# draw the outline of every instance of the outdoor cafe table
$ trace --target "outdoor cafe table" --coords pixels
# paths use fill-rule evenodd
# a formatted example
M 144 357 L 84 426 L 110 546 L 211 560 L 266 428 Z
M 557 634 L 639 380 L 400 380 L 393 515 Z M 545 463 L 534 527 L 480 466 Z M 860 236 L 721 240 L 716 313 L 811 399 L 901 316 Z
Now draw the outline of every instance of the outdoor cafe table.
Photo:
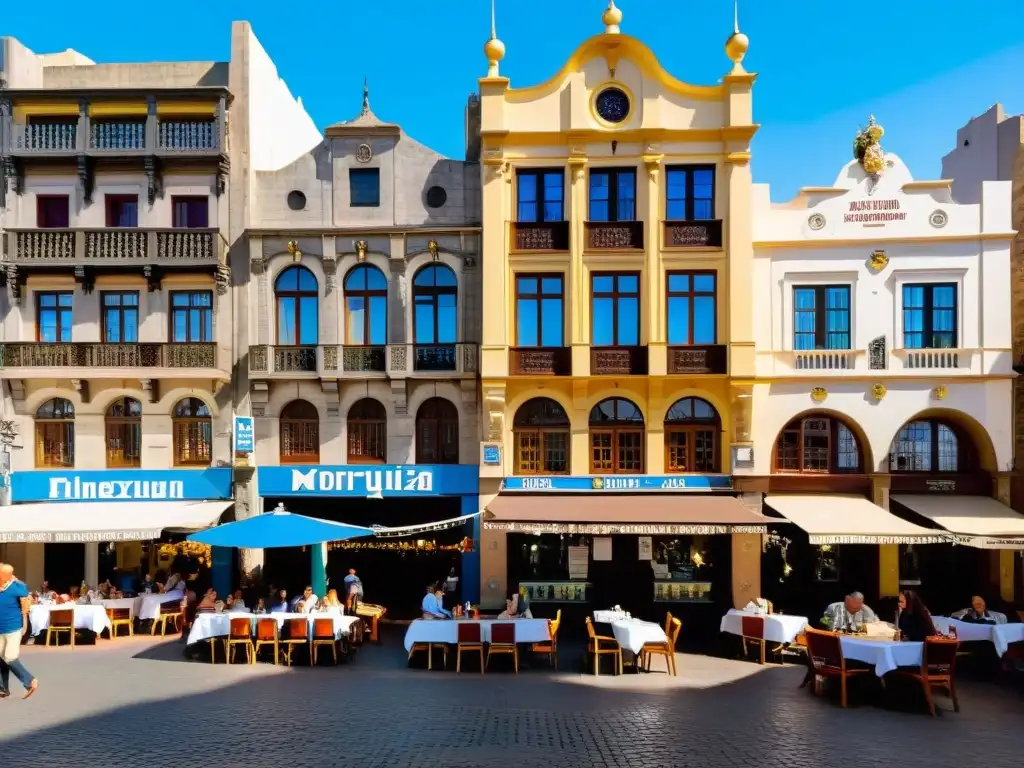
M 759 614 L 754 612 L 731 609 L 723 616 L 720 627 L 721 632 L 742 636 L 742 616 L 760 616 L 764 618 L 764 637 L 766 641 L 791 645 L 809 623 L 807 617 L 782 614 Z
M 32 636 L 37 636 L 49 627 L 51 611 L 74 610 L 74 628 L 89 630 L 97 634 L 110 629 L 111 625 L 105 609 L 102 605 L 83 605 L 66 603 L 64 604 L 36 604 L 30 606 L 29 615 Z
M 405 635 L 405 649 L 410 652 L 414 644 L 448 644 L 453 645 L 458 643 L 458 625 L 465 623 L 476 623 L 480 625 L 482 642 L 490 642 L 491 625 L 496 624 L 510 623 L 515 625 L 515 637 L 517 643 L 530 643 L 545 642 L 550 639 L 548 619 L 516 619 L 494 620 L 459 619 L 452 620 L 442 619 L 433 620 L 425 619 L 417 619 L 410 624 Z
M 307 614 L 287 613 L 254 614 L 245 612 L 225 612 L 221 613 L 197 613 L 187 640 L 188 645 L 220 637 L 227 637 L 230 633 L 230 621 L 234 618 L 250 618 L 255 633 L 255 623 L 257 619 L 271 618 L 276 620 L 280 630 L 290 619 L 306 619 L 309 624 L 309 633 L 312 638 L 314 619 L 333 619 L 335 639 L 340 640 L 349 633 L 352 626 L 361 620 L 360 617 L 329 613 L 311 613 Z
M 170 602 L 180 602 L 184 596 L 184 592 L 172 591 L 172 592 L 160 594 L 150 594 L 140 595 L 134 598 L 134 610 L 133 617 L 143 620 L 157 619 L 160 614 L 160 608 L 163 603 Z
M 656 623 L 644 621 L 637 619 L 621 619 L 610 622 L 613 634 L 620 647 L 638 655 L 645 644 L 667 644 L 668 640 L 663 627 Z
M 921 668 L 924 643 L 876 639 L 841 634 L 840 639 L 843 655 L 846 660 L 855 660 L 874 667 L 876 675 L 880 678 L 902 666 Z
M 1016 642 L 1024 642 L 1024 623 L 1006 624 L 980 624 L 964 622 L 946 617 L 934 616 L 933 622 L 938 630 L 944 634 L 949 634 L 950 628 L 955 628 L 958 640 L 962 642 L 983 641 L 991 642 L 1000 658 L 1005 655 L 1010 644 Z
M 130 598 L 108 599 L 102 600 L 101 603 L 104 609 L 128 609 L 133 620 L 136 614 L 136 604 L 137 598 Z

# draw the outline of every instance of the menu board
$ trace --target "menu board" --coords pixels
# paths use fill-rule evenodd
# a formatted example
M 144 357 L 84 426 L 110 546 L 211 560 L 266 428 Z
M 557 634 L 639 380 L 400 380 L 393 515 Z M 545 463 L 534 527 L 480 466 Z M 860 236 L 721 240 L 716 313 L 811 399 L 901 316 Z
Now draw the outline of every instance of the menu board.
M 571 579 L 585 579 L 588 577 L 589 565 L 589 547 L 585 546 L 571 546 L 567 548 L 568 550 L 568 561 L 569 575 Z
M 648 536 L 640 536 L 638 539 L 638 559 L 641 561 L 649 561 L 653 560 L 653 546 L 652 537 Z
M 612 552 L 612 537 L 595 537 L 593 540 L 593 557 L 594 561 L 610 561 L 613 559 Z

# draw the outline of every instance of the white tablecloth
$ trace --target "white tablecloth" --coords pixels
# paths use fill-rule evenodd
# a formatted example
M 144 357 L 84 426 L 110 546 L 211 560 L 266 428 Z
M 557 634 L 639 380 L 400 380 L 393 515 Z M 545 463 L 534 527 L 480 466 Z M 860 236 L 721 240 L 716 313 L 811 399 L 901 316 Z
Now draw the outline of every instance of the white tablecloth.
M 998 655 L 1002 657 L 1007 651 L 1010 643 L 1019 642 L 1024 642 L 1024 623 L 988 625 L 965 622 L 945 617 L 933 617 L 933 621 L 937 629 L 948 635 L 951 626 L 957 629 L 957 639 L 963 642 L 980 641 L 992 642 Z
M 405 649 L 410 651 L 414 643 L 456 644 L 458 640 L 458 624 L 469 622 L 481 624 L 481 637 L 483 642 L 490 642 L 490 626 L 496 623 L 511 623 L 515 625 L 516 643 L 526 643 L 545 642 L 550 639 L 548 619 L 480 620 L 467 619 L 463 620 L 431 620 L 419 619 L 411 623 L 405 636 Z
M 809 623 L 807 617 L 801 616 L 779 614 L 764 615 L 765 622 L 765 640 L 778 643 L 793 643 Z M 722 619 L 719 631 L 742 636 L 742 617 L 759 615 L 752 612 L 731 609 Z
M 142 595 L 135 598 L 134 609 L 134 616 L 142 620 L 147 620 L 159 618 L 161 604 L 168 602 L 180 602 L 184 596 L 184 592 L 169 592 L 171 593 Z
M 121 598 L 119 599 L 109 599 L 101 601 L 102 606 L 106 609 L 123 609 L 127 608 L 131 613 L 132 618 L 134 619 L 136 615 L 136 611 L 135 606 L 136 602 L 136 598 Z
M 74 609 L 74 626 L 78 629 L 84 629 L 92 631 L 98 634 L 111 628 L 109 619 L 103 606 L 99 605 L 87 605 L 66 604 L 62 605 L 30 605 L 29 617 L 32 635 L 37 636 L 49 627 L 51 611 Z
M 611 626 L 615 639 L 623 649 L 628 649 L 637 655 L 645 643 L 667 643 L 668 639 L 662 627 L 656 623 L 643 621 L 636 619 L 624 619 L 611 622 Z
M 201 613 L 196 615 L 187 642 L 191 644 L 218 637 L 227 637 L 230 632 L 230 619 L 235 618 L 249 618 L 255 634 L 256 619 L 272 618 L 277 621 L 280 630 L 289 619 L 304 619 L 309 623 L 310 635 L 312 634 L 314 620 L 320 618 L 331 618 L 334 624 L 335 638 L 339 640 L 348 634 L 352 625 L 360 621 L 360 617 L 321 613 L 305 614 L 287 613 L 255 614 L 238 612 L 228 613 Z
M 627 619 L 626 612 L 622 611 L 608 610 L 595 610 L 593 613 L 593 621 L 596 623 L 611 623 L 615 621 Z
M 855 660 L 874 666 L 877 677 L 881 677 L 901 666 L 921 667 L 924 642 L 900 642 L 889 640 L 870 640 L 843 635 L 840 636 L 843 654 L 847 660 Z

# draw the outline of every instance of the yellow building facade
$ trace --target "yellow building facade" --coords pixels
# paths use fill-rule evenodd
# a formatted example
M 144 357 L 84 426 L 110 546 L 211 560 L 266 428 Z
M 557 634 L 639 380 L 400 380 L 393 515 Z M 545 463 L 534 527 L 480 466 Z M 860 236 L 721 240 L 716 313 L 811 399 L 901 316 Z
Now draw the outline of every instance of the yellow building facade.
M 537 546 L 511 542 L 513 534 L 582 536 L 593 564 L 606 561 L 608 545 L 589 538 L 637 534 L 641 561 L 654 536 L 707 532 L 732 551 L 727 602 L 743 604 L 760 591 L 760 546 L 756 522 L 733 491 L 730 476 L 751 458 L 749 402 L 754 371 L 751 280 L 752 266 L 750 141 L 757 129 L 752 118 L 753 75 L 742 68 L 748 40 L 737 28 L 727 42 L 721 85 L 694 86 L 665 71 L 650 48 L 622 31 L 622 13 L 612 2 L 602 16 L 603 31 L 583 42 L 548 82 L 516 89 L 499 71 L 506 49 L 494 33 L 484 48 L 490 71 L 479 82 L 482 161 L 483 285 L 481 372 L 484 415 L 480 490 L 485 510 L 481 546 L 481 594 L 484 605 L 498 605 L 524 581 L 514 560 Z M 706 557 L 699 542 L 691 545 L 698 562 Z M 627 521 L 623 504 L 636 511 Z M 604 599 L 595 584 L 592 599 Z

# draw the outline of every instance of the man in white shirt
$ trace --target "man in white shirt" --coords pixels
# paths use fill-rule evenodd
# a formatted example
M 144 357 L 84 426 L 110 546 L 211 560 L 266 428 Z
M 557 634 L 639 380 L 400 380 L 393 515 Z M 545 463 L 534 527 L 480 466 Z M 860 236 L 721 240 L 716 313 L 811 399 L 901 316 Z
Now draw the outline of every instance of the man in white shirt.
M 301 596 L 294 599 L 292 603 L 292 610 L 296 612 L 307 614 L 312 612 L 317 606 L 319 601 L 317 596 L 314 594 L 311 586 L 307 586 L 304 590 Z

